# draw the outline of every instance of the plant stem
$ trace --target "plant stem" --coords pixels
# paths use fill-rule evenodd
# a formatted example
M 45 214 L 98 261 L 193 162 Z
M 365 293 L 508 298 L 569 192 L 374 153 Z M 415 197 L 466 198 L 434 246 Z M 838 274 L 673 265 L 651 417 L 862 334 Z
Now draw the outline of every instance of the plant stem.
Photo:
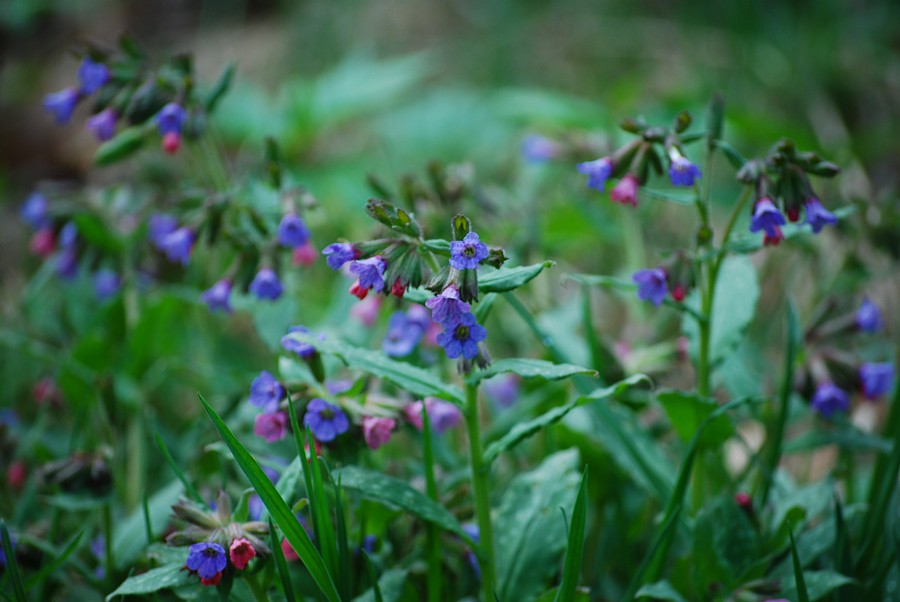
M 473 492 L 474 492 L 476 516 L 479 529 L 479 557 L 482 575 L 482 602 L 494 602 L 495 565 L 494 560 L 493 535 L 490 511 L 489 486 L 489 474 L 490 466 L 483 463 L 478 406 L 478 391 L 476 385 L 466 384 L 466 409 L 465 416 L 469 445 Z
M 442 588 L 441 577 L 441 559 L 439 531 L 435 524 L 428 522 L 428 564 L 427 587 L 427 602 L 439 602 Z M 427 495 L 433 502 L 438 502 L 439 496 L 434 470 L 433 436 L 426 404 L 422 400 L 423 442 L 423 456 Z

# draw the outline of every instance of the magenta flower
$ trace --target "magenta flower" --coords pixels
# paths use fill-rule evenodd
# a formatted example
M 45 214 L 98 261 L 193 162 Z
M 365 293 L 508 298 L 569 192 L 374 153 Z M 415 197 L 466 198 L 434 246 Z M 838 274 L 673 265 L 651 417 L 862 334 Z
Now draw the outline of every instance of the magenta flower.
M 638 191 L 640 183 L 636 176 L 632 174 L 628 174 L 615 185 L 610 194 L 610 197 L 612 201 L 625 205 L 636 207 L 638 200 Z
M 373 450 L 377 449 L 388 442 L 396 425 L 396 420 L 392 418 L 368 416 L 364 416 L 362 423 L 362 427 L 365 441 L 367 446 Z
M 453 404 L 434 397 L 425 397 L 424 403 L 428 413 L 429 421 L 435 433 L 441 434 L 447 430 L 460 424 L 462 420 L 462 412 Z M 422 406 L 423 402 L 414 402 L 404 407 L 403 412 L 409 422 L 417 429 L 421 431 L 423 427 Z
M 236 569 L 243 570 L 252 558 L 256 556 L 256 551 L 249 540 L 243 537 L 233 539 L 229 549 L 229 558 Z
M 279 441 L 285 437 L 288 418 L 287 413 L 282 411 L 276 411 L 274 412 L 264 412 L 257 415 L 255 420 L 254 429 L 254 434 L 263 438 L 269 443 Z

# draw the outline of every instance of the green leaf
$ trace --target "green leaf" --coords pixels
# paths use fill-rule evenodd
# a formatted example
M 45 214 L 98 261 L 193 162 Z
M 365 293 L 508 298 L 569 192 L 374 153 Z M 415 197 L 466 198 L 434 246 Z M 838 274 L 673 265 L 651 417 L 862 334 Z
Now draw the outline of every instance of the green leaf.
M 232 61 L 227 64 L 213 88 L 207 95 L 204 101 L 204 106 L 207 113 L 212 113 L 215 109 L 218 103 L 228 90 L 234 77 L 235 69 L 235 63 Z
M 688 602 L 667 580 L 663 580 L 650 584 L 645 585 L 639 589 L 635 595 L 636 599 L 643 597 L 650 597 L 656 600 L 662 600 L 674 602 Z
M 377 583 L 377 592 L 375 587 L 361 595 L 353 599 L 353 602 L 379 602 L 382 600 L 385 602 L 398 602 L 405 586 L 408 572 L 403 569 L 393 568 L 384 572 Z
M 545 269 L 556 264 L 552 261 L 546 261 L 536 264 L 511 268 L 503 268 L 490 272 L 479 273 L 478 282 L 478 287 L 480 294 L 493 292 L 498 293 L 512 291 L 532 280 Z
M 467 541 L 470 545 L 475 545 L 470 537 L 464 532 L 456 518 L 445 509 L 422 493 L 400 480 L 378 472 L 354 466 L 348 466 L 334 471 L 334 478 L 340 479 L 342 488 L 356 492 L 364 498 L 401 508 L 428 522 L 435 524 L 458 535 Z
M 252 456 L 237 439 L 224 422 L 204 398 L 200 395 L 200 400 L 216 429 L 231 451 L 235 460 L 259 495 L 270 514 L 285 536 L 309 572 L 312 578 L 329 602 L 339 602 L 340 598 L 330 575 L 320 554 L 310 540 L 308 535 L 269 479 Z
M 721 584 L 726 592 L 732 591 L 738 583 L 739 578 L 758 556 L 759 548 L 759 541 L 755 530 L 747 515 L 730 495 L 726 495 L 703 507 L 697 516 L 694 524 L 692 545 L 694 562 L 693 567 L 696 578 L 696 591 L 708 591 L 712 584 Z
M 500 453 L 509 449 L 543 429 L 559 421 L 575 408 L 586 403 L 601 400 L 606 400 L 637 384 L 651 382 L 648 376 L 638 374 L 605 388 L 599 389 L 588 395 L 577 397 L 563 406 L 559 406 L 527 422 L 519 423 L 512 427 L 508 433 L 488 446 L 484 453 L 484 463 L 491 463 Z
M 94 157 L 94 163 L 98 166 L 108 166 L 123 160 L 136 152 L 142 147 L 148 136 L 148 129 L 143 126 L 134 126 L 126 129 L 120 132 L 113 138 L 101 144 L 97 150 Z
M 717 366 L 737 347 L 754 316 L 757 300 L 759 296 L 759 286 L 756 271 L 749 258 L 742 256 L 733 256 L 725 259 L 721 264 L 713 302 L 710 341 L 710 361 L 712 366 Z M 694 321 L 684 321 L 682 325 L 685 335 L 689 338 L 691 355 L 696 358 L 699 345 L 699 327 Z M 699 294 L 695 290 L 684 303 L 695 310 L 699 310 Z
M 564 566 L 562 582 L 555 598 L 555 602 L 576 602 L 576 589 L 578 584 L 582 561 L 586 520 L 587 484 L 588 468 L 585 466 L 572 514 L 571 522 L 569 526 L 568 541 Z
M 796 597 L 799 602 L 810 602 L 809 595 L 806 586 L 802 566 L 796 547 L 793 532 L 789 524 L 788 529 L 790 540 L 790 547 L 794 570 L 794 581 L 796 589 Z
M 692 190 L 656 190 L 645 188 L 641 188 L 640 192 L 648 196 L 683 206 L 691 206 L 697 203 L 697 194 Z
M 12 540 L 8 530 L 5 519 L 0 519 L 0 541 L 7 562 L 5 572 L 8 572 L 8 577 L 12 584 L 16 602 L 27 602 L 28 598 L 26 597 L 24 584 L 22 580 L 15 552 L 12 544 Z
M 823 599 L 832 591 L 846 585 L 858 583 L 855 580 L 832 570 L 823 570 L 819 571 L 804 571 L 802 581 L 805 588 L 806 599 L 801 592 L 798 582 L 786 582 L 780 595 L 791 600 L 796 599 L 801 602 L 805 599 L 813 602 Z
M 657 393 L 656 397 L 665 411 L 674 429 L 680 438 L 685 442 L 690 441 L 701 425 L 718 406 L 716 401 L 696 394 L 674 390 L 668 390 Z M 699 441 L 700 446 L 707 449 L 715 448 L 721 445 L 734 434 L 734 427 L 727 415 L 719 415 L 705 429 Z
M 206 507 L 207 505 L 205 501 L 196 490 L 183 472 L 158 432 L 154 432 L 154 438 L 164 458 L 178 479 L 183 485 L 189 496 L 196 502 L 202 506 Z
M 196 577 L 192 577 L 189 572 L 183 570 L 183 564 L 172 564 L 152 569 L 139 575 L 129 577 L 115 590 L 106 597 L 107 602 L 117 596 L 147 594 L 166 589 L 187 585 L 196 580 Z
M 132 565 L 146 545 L 151 542 L 146 541 L 146 529 L 145 512 L 143 507 L 139 507 L 124 520 L 117 522 L 113 539 L 113 556 L 116 570 L 123 570 Z M 177 481 L 172 481 L 164 488 L 153 495 L 148 501 L 147 505 L 151 524 L 156 526 L 154 536 L 161 535 L 169 520 L 172 505 L 176 503 L 182 492 L 182 484 Z
M 330 339 L 322 340 L 305 333 L 292 333 L 286 336 L 292 339 L 313 345 L 320 353 L 330 354 L 339 357 L 349 368 L 359 370 L 390 381 L 414 395 L 436 397 L 462 405 L 464 401 L 462 391 L 456 386 L 444 383 L 437 379 L 434 374 L 410 364 L 396 361 L 387 357 L 383 353 L 359 348 Z
M 566 450 L 547 457 L 540 466 L 531 471 L 517 476 L 509 485 L 497 512 L 495 524 L 496 544 L 497 591 L 498 599 L 526 602 L 533 599 L 544 590 L 546 580 L 558 572 L 560 558 L 565 548 L 566 526 L 557 508 L 570 508 L 574 502 L 579 480 L 577 472 L 578 454 L 576 450 Z
M 467 382 L 472 385 L 476 385 L 483 380 L 499 374 L 512 372 L 524 378 L 542 378 L 548 380 L 558 380 L 581 374 L 585 375 L 596 376 L 597 372 L 591 369 L 569 364 L 558 364 L 544 360 L 520 358 L 511 358 L 497 361 L 485 369 L 476 371 L 468 377 Z
M 85 531 L 81 529 L 72 539 L 60 553 L 55 555 L 52 561 L 43 563 L 39 571 L 28 578 L 25 583 L 25 590 L 30 589 L 45 579 L 50 574 L 61 566 L 77 548 Z

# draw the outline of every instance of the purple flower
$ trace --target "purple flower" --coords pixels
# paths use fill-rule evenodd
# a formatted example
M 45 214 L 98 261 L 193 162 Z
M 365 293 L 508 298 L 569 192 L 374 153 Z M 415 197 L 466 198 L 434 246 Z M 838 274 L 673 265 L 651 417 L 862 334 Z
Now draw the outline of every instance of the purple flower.
M 390 440 L 392 432 L 396 425 L 396 420 L 392 418 L 381 417 L 365 416 L 362 422 L 362 426 L 364 437 L 366 444 L 370 449 L 375 450 L 385 444 Z
M 277 409 L 279 403 L 285 396 L 285 391 L 283 387 L 273 375 L 267 371 L 262 371 L 259 376 L 252 381 L 250 389 L 250 403 L 255 406 L 260 407 L 266 412 L 272 412 Z
M 762 197 L 755 204 L 751 220 L 750 231 L 754 233 L 764 229 L 767 239 L 777 239 L 779 240 L 783 238 L 779 226 L 787 224 L 785 218 L 769 197 Z
M 108 67 L 104 64 L 93 61 L 90 57 L 86 56 L 79 67 L 78 76 L 81 92 L 85 95 L 89 95 L 98 90 L 109 81 L 111 75 Z
M 58 124 L 64 124 L 69 122 L 76 105 L 81 98 L 77 90 L 73 88 L 69 88 L 58 92 L 49 94 L 44 97 L 43 104 L 44 109 L 53 115 Z
M 77 242 L 78 232 L 77 228 L 73 222 L 67 222 L 60 231 L 58 239 L 60 247 L 67 249 L 69 248 L 73 248 Z
M 96 272 L 93 277 L 93 284 L 97 298 L 102 301 L 111 298 L 117 294 L 121 287 L 121 278 L 117 273 L 110 269 L 101 269 Z
M 473 232 L 469 232 L 462 241 L 450 241 L 450 247 L 451 255 L 450 264 L 453 268 L 460 269 L 476 269 L 480 261 L 488 257 L 489 253 L 487 245 L 481 242 L 477 233 Z
M 506 373 L 486 380 L 483 384 L 484 391 L 488 397 L 495 401 L 498 406 L 505 409 L 510 407 L 518 400 L 520 385 L 520 379 L 518 375 L 510 373 Z
M 428 414 L 428 418 L 433 430 L 437 434 L 442 434 L 447 430 L 456 426 L 462 421 L 462 415 L 459 409 L 453 404 L 434 397 L 427 397 L 421 402 L 417 401 L 404 407 L 403 412 L 409 422 L 417 429 L 421 431 L 423 427 L 422 409 L 423 401 Z
M 170 261 L 181 263 L 184 267 L 188 264 L 192 247 L 194 242 L 194 233 L 187 227 L 181 227 L 160 238 L 158 245 L 159 249 L 165 254 Z
M 194 571 L 203 579 L 212 579 L 220 572 L 224 570 L 227 564 L 227 559 L 225 551 L 221 545 L 211 542 L 202 542 L 190 546 L 188 556 L 186 560 L 185 565 L 189 570 Z
M 319 398 L 314 398 L 308 403 L 303 425 L 308 426 L 317 440 L 326 443 L 331 441 L 349 429 L 349 420 L 344 412 L 339 408 Z
M 316 350 L 314 346 L 310 344 L 298 341 L 288 336 L 284 336 L 281 340 L 281 344 L 284 349 L 295 353 L 302 358 L 307 359 L 313 356 Z M 287 334 L 296 333 L 302 333 L 306 334 L 310 333 L 309 329 L 303 326 L 291 326 Z
M 472 550 L 467 548 L 464 555 L 467 562 L 470 566 L 477 579 L 481 580 L 481 569 L 477 557 Z M 477 544 L 479 541 L 480 532 L 478 526 L 472 523 L 464 523 L 462 526 L 463 531 L 473 539 Z
M 35 192 L 28 197 L 20 210 L 20 216 L 33 230 L 40 230 L 50 225 L 50 220 L 47 211 L 49 203 L 45 196 L 39 193 Z
M 454 359 L 462 355 L 467 359 L 473 359 L 478 353 L 478 343 L 486 338 L 486 331 L 481 325 L 477 324 L 475 317 L 472 313 L 461 315 L 459 323 L 436 336 L 438 344 L 443 347 L 448 358 Z
M 269 444 L 280 440 L 285 437 L 288 418 L 286 412 L 279 411 L 259 413 L 256 417 L 254 427 L 254 434 L 265 439 Z
M 55 261 L 55 267 L 58 276 L 65 280 L 71 280 L 76 276 L 78 269 L 78 257 L 73 245 L 68 247 L 63 247 L 57 255 Z
M 579 172 L 588 176 L 587 186 L 600 192 L 604 192 L 605 184 L 611 175 L 614 168 L 614 162 L 608 157 L 603 157 L 592 161 L 579 163 L 576 167 Z
M 324 248 L 322 252 L 326 257 L 326 261 L 329 267 L 334 270 L 340 269 L 346 262 L 354 260 L 360 255 L 351 243 L 334 243 Z
M 261 300 L 276 300 L 281 296 L 283 289 L 276 273 L 271 268 L 263 268 L 258 272 L 249 286 L 249 291 L 256 297 Z
M 632 277 L 632 280 L 638 284 L 638 297 L 643 300 L 652 302 L 657 307 L 662 303 L 668 292 L 667 285 L 667 277 L 665 271 L 660 268 L 638 270 Z
M 337 395 L 348 392 L 352 387 L 353 389 L 354 381 L 350 379 L 340 379 L 336 380 L 328 380 L 324 383 L 327 391 L 332 395 Z
M 163 136 L 171 133 L 180 134 L 186 117 L 186 112 L 183 107 L 176 103 L 168 103 L 160 110 L 155 119 L 159 133 Z
M 2 541 L 0 541 L 0 567 L 7 567 L 7 560 L 4 549 L 2 545 Z M 17 540 L 15 536 L 11 533 L 9 533 L 10 541 L 9 540 L 10 546 L 14 551 L 17 544 Z
M 806 214 L 806 223 L 812 227 L 813 232 L 817 234 L 827 225 L 836 225 L 838 221 L 835 215 L 823 207 L 819 200 L 815 197 L 811 197 L 805 202 Z
M 869 333 L 874 333 L 879 331 L 883 325 L 880 309 L 866 297 L 857 311 L 855 315 L 855 322 L 859 330 Z
M 232 309 L 230 305 L 229 299 L 232 287 L 231 280 L 224 279 L 217 282 L 210 288 L 203 292 L 200 297 L 201 301 L 207 304 L 211 313 L 219 309 L 227 313 L 231 313 Z
M 824 382 L 819 384 L 814 394 L 811 404 L 813 409 L 828 420 L 835 412 L 843 412 L 849 410 L 850 402 L 847 393 L 832 383 L 830 382 Z
M 425 306 L 432 310 L 432 320 L 441 324 L 447 328 L 454 326 L 459 323 L 463 315 L 470 313 L 470 304 L 460 300 L 458 288 L 450 284 L 438 295 L 427 300 Z
M 522 157 L 527 161 L 531 163 L 539 163 L 547 161 L 556 157 L 560 151 L 559 145 L 555 142 L 541 135 L 533 134 L 528 136 L 522 141 L 521 150 Z
M 863 393 L 867 399 L 873 400 L 890 392 L 893 385 L 894 374 L 895 372 L 892 363 L 863 363 L 859 369 L 859 375 L 862 385 Z
M 112 138 L 116 132 L 116 127 L 117 113 L 111 108 L 107 108 L 88 119 L 86 123 L 86 129 L 93 133 L 98 141 L 103 142 Z
M 383 277 L 386 267 L 385 261 L 381 257 L 378 256 L 361 260 L 355 260 L 351 262 L 349 269 L 351 273 L 358 276 L 359 284 L 359 289 L 372 289 L 378 292 L 382 292 L 384 288 L 384 282 Z
M 150 216 L 148 223 L 148 231 L 151 242 L 155 247 L 161 249 L 162 240 L 168 235 L 175 231 L 178 227 L 178 222 L 173 216 L 166 214 L 154 214 Z
M 638 193 L 640 182 L 636 176 L 632 174 L 626 174 L 613 188 L 610 194 L 611 201 L 626 205 L 636 207 L 638 202 Z
M 394 357 L 404 357 L 412 353 L 424 334 L 425 328 L 418 322 L 411 320 L 404 312 L 395 312 L 389 320 L 387 332 L 382 343 L 382 349 L 387 356 Z
M 295 213 L 289 213 L 284 215 L 280 223 L 278 231 L 278 242 L 282 245 L 288 247 L 295 248 L 303 246 L 310 239 L 310 232 L 304 221 Z
M 693 186 L 696 179 L 702 178 L 702 172 L 698 166 L 682 156 L 678 156 L 671 161 L 669 173 L 671 182 L 675 186 Z

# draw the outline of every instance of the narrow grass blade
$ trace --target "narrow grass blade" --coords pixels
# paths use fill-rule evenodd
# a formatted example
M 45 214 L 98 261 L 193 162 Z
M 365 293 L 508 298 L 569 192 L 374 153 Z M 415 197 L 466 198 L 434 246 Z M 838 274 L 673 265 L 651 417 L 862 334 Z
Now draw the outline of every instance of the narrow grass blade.
M 317 535 L 319 547 L 325 562 L 333 576 L 337 576 L 339 572 L 339 565 L 336 536 L 331 518 L 330 507 L 321 466 L 321 460 L 315 452 L 313 433 L 307 428 L 307 439 L 310 443 L 310 469 L 313 489 L 308 497 L 315 500 L 316 523 L 319 529 Z
M 235 460 L 259 495 L 272 518 L 279 527 L 308 570 L 313 580 L 329 602 L 340 602 L 340 598 L 331 575 L 321 556 L 292 512 L 254 458 L 237 439 L 214 409 L 201 395 L 200 401 L 220 435 L 230 450 Z
M 275 567 L 281 583 L 286 602 L 296 602 L 296 598 L 290 576 L 287 564 L 281 547 L 281 543 L 278 539 L 274 525 L 270 518 L 269 524 L 271 548 L 273 555 Z
M 575 602 L 583 555 L 585 527 L 586 523 L 587 488 L 588 468 L 585 466 L 572 514 L 572 518 L 568 531 L 568 542 L 564 566 L 562 582 L 555 598 L 555 602 Z
M 797 551 L 793 531 L 790 525 L 788 525 L 792 558 L 793 562 L 795 580 L 797 590 L 798 602 L 809 602 L 809 597 L 803 573 L 802 564 Z
M 2 538 L 2 547 L 4 551 L 7 564 L 5 573 L 6 572 L 10 581 L 12 582 L 14 598 L 17 602 L 27 602 L 24 584 L 21 578 L 11 539 L 5 520 L 0 519 L 0 538 Z
M 184 473 L 175 461 L 170 451 L 162 439 L 158 432 L 154 432 L 154 436 L 156 443 L 170 467 L 184 486 L 185 490 L 192 499 L 203 507 L 208 507 L 205 501 L 193 486 Z
M 380 588 L 377 576 L 370 558 L 369 559 L 368 553 L 363 550 L 362 553 L 366 563 L 371 583 L 371 588 L 374 596 L 375 602 L 383 602 L 383 597 Z
M 77 548 L 85 531 L 82 530 L 69 542 L 60 554 L 55 557 L 52 562 L 44 564 L 38 572 L 28 578 L 23 585 L 27 591 L 44 580 L 50 574 L 62 565 Z
M 350 593 L 350 558 L 348 541 L 340 481 L 339 479 L 335 487 L 335 507 L 337 536 L 338 574 L 338 587 L 343 599 L 349 599 Z
M 295 406 L 290 392 L 286 391 L 289 413 L 289 417 L 294 436 L 297 453 L 301 463 L 309 508 L 309 512 L 311 517 L 314 535 L 317 542 L 321 542 L 321 535 L 316 512 L 316 506 L 311 472 L 308 458 L 305 449 L 304 436 L 306 433 L 305 429 L 300 428 Z M 311 446 L 312 453 L 314 453 L 314 446 Z
M 633 577 L 623 600 L 633 600 L 636 592 L 645 581 L 649 581 L 647 574 L 651 571 L 651 567 L 655 564 L 657 564 L 656 557 L 665 555 L 660 553 L 664 545 L 667 546 L 668 542 L 675 531 L 675 527 L 681 510 L 681 506 L 679 503 L 672 511 L 661 526 L 658 536 L 654 542 L 649 552 Z
M 144 491 L 142 498 L 142 508 L 144 520 L 145 534 L 148 546 L 154 539 L 152 525 L 152 521 L 150 513 L 147 493 Z

